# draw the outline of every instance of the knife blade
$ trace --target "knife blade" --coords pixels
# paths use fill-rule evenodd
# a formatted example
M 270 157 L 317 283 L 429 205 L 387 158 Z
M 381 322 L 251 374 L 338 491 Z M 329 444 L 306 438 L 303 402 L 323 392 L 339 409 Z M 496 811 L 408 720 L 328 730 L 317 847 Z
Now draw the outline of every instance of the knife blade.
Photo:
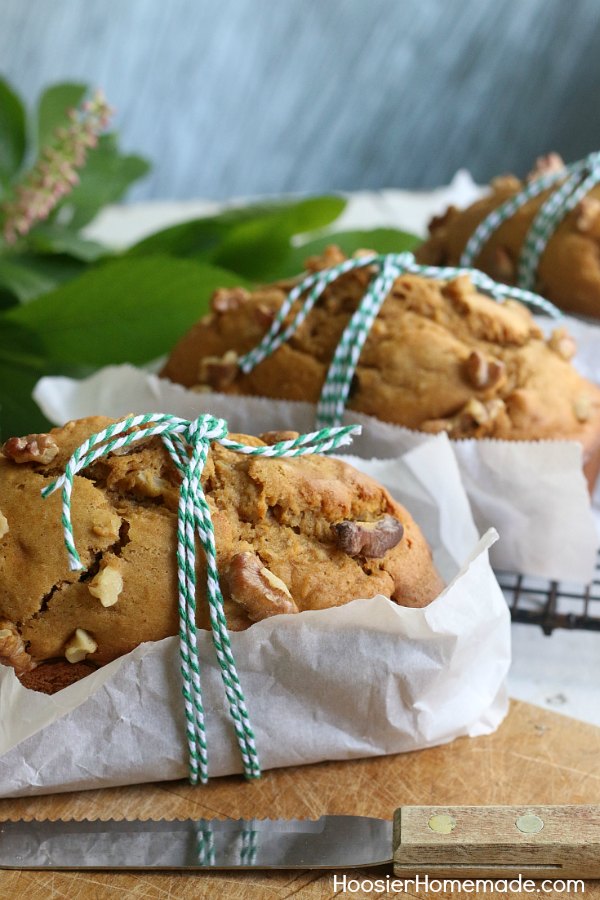
M 359 816 L 327 815 L 316 820 L 224 819 L 173 821 L 21 821 L 0 823 L 0 868 L 22 869 L 83 870 L 163 870 L 200 871 L 226 869 L 349 869 L 394 864 L 395 875 L 414 876 L 418 874 L 449 875 L 455 877 L 487 876 L 506 877 L 521 874 L 534 878 L 600 877 L 600 806 L 468 807 L 427 807 L 399 807 L 393 821 Z

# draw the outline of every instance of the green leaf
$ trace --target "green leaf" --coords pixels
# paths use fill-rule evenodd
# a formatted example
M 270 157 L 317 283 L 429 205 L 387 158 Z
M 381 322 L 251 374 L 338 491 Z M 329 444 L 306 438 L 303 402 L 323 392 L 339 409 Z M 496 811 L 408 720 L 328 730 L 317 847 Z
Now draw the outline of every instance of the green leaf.
M 0 182 L 7 186 L 16 174 L 22 165 L 26 149 L 26 116 L 24 107 L 19 97 L 5 80 L 0 79 Z
M 102 366 L 106 364 L 128 362 L 140 364 L 155 358 L 168 351 L 179 338 L 207 309 L 210 296 L 217 287 L 240 284 L 238 277 L 208 265 L 165 257 L 139 259 L 125 258 L 108 262 L 27 305 L 11 309 L 4 314 L 7 320 L 30 329 L 39 335 L 45 353 L 51 362 L 56 364 Z
M 172 226 L 147 237 L 129 249 L 128 256 L 141 256 L 159 253 L 185 258 L 189 257 L 204 258 L 251 277 L 258 271 L 273 264 L 266 259 L 252 260 L 252 254 L 286 256 L 291 250 L 291 238 L 296 234 L 321 228 L 337 218 L 345 206 L 343 198 L 323 197 L 300 201 L 286 201 L 229 209 L 215 216 L 198 219 Z M 244 259 L 237 254 L 242 249 Z
M 0 257 L 0 287 L 9 292 L 21 302 L 26 302 L 37 296 L 50 290 L 56 286 L 56 282 L 42 272 L 35 271 L 30 265 L 16 261 L 17 256 L 14 260 Z
M 26 329 L 8 321 L 4 314 L 0 319 L 0 442 L 11 436 L 46 430 L 49 424 L 32 399 L 31 394 L 37 381 L 44 371 L 44 361 L 40 354 L 39 341 L 33 333 Z
M 84 263 L 71 257 L 57 254 L 52 256 L 36 255 L 29 253 L 18 253 L 4 258 L 0 257 L 0 286 L 18 302 L 26 303 L 54 289 L 63 283 L 80 275 L 86 267 Z
M 71 83 L 60 83 L 47 88 L 41 96 L 38 104 L 37 123 L 37 142 L 38 152 L 44 146 L 53 141 L 55 130 L 59 127 L 68 125 L 68 112 L 79 105 L 85 96 L 88 89 L 85 84 Z
M 150 167 L 146 160 L 138 156 L 120 154 L 115 133 L 101 135 L 97 146 L 89 151 L 85 166 L 80 174 L 80 182 L 59 205 L 53 217 L 54 221 L 75 231 L 88 224 L 105 205 L 115 202 L 121 199 L 130 185 L 147 173 Z
M 412 250 L 423 241 L 418 237 L 406 232 L 388 228 L 380 228 L 371 230 L 340 232 L 329 233 L 307 242 L 294 247 L 280 266 L 272 268 L 269 274 L 269 281 L 293 276 L 304 270 L 305 262 L 309 257 L 322 254 L 326 247 L 333 244 L 338 246 L 347 256 L 351 256 L 358 249 L 368 249 L 380 253 L 398 253 Z
M 244 277 L 259 281 L 269 280 L 274 269 L 281 265 L 290 252 L 291 238 L 300 234 L 321 229 L 339 217 L 346 204 L 344 198 L 331 196 L 310 198 L 297 202 L 284 209 L 267 216 L 241 223 L 230 230 L 222 242 L 208 257 L 212 263 L 235 272 Z
M 196 257 L 206 253 L 221 241 L 227 230 L 217 216 L 205 219 L 197 219 L 175 225 L 152 234 L 138 242 L 127 250 L 127 256 L 139 257 L 160 254 L 181 258 Z
M 109 253 L 108 249 L 98 242 L 82 238 L 75 232 L 55 224 L 43 224 L 35 227 L 28 235 L 27 242 L 30 248 L 41 254 L 62 254 L 86 262 L 96 261 Z

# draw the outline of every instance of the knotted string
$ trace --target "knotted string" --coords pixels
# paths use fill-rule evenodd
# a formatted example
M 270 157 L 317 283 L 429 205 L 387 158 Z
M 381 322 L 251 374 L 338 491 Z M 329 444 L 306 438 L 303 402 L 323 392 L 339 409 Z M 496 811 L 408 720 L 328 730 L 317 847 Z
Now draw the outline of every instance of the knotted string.
M 559 224 L 600 181 L 600 152 L 594 152 L 582 160 L 566 166 L 561 170 L 537 177 L 527 184 L 524 189 L 496 208 L 479 224 L 467 243 L 460 259 L 461 266 L 471 266 L 485 244 L 502 223 L 509 219 L 530 200 L 561 181 L 557 190 L 552 192 L 539 209 L 527 233 L 521 251 L 518 267 L 518 286 L 523 289 L 532 289 L 541 256 Z
M 180 653 L 187 740 L 190 760 L 190 782 L 194 784 L 208 781 L 208 753 L 197 639 L 196 614 L 196 558 L 195 537 L 197 533 L 206 556 L 207 570 L 207 595 L 213 641 L 246 777 L 260 777 L 260 766 L 254 738 L 229 639 L 217 566 L 215 537 L 209 506 L 201 484 L 201 477 L 211 444 L 215 442 L 230 450 L 252 456 L 279 457 L 295 457 L 334 450 L 351 442 L 351 435 L 360 433 L 360 426 L 322 429 L 271 445 L 254 447 L 228 439 L 227 422 L 209 415 L 203 415 L 192 421 L 165 414 L 148 414 L 128 417 L 91 436 L 76 449 L 66 465 L 64 474 L 42 491 L 44 498 L 62 488 L 62 523 L 70 570 L 76 571 L 84 569 L 75 545 L 71 513 L 71 498 L 76 474 L 98 459 L 114 451 L 154 436 L 160 436 L 181 477 L 178 510 L 177 543 L 178 595 Z
M 238 365 L 242 372 L 247 373 L 282 345 L 304 321 L 329 284 L 351 270 L 373 266 L 376 271 L 365 294 L 343 332 L 328 370 L 317 407 L 316 425 L 320 428 L 338 426 L 342 420 L 352 381 L 363 347 L 373 324 L 396 278 L 405 273 L 417 274 L 427 278 L 448 279 L 467 274 L 475 286 L 498 300 L 514 298 L 555 318 L 560 318 L 562 314 L 552 303 L 530 291 L 499 283 L 478 270 L 462 267 L 439 267 L 416 264 L 413 254 L 406 252 L 398 254 L 375 254 L 347 260 L 334 267 L 308 276 L 292 289 L 279 309 L 269 330 L 256 348 L 239 358 Z M 284 328 L 284 322 L 295 302 L 303 296 L 302 303 L 292 320 Z

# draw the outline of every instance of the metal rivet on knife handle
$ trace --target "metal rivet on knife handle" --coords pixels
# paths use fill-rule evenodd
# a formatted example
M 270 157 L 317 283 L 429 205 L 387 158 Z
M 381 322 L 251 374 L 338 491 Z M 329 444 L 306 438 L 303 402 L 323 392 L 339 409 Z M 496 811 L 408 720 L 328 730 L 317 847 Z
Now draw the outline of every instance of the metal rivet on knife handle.
M 538 816 L 530 814 L 525 814 L 518 817 L 515 823 L 516 826 L 519 831 L 525 834 L 535 834 L 540 832 L 544 826 L 543 820 Z
M 532 879 L 549 878 L 600 878 L 600 806 L 582 805 L 578 806 L 489 806 L 403 807 L 394 814 L 393 858 L 395 875 L 410 877 L 418 875 L 460 877 L 515 877 L 519 874 Z
M 428 821 L 428 825 L 431 830 L 437 833 L 444 834 L 448 834 L 452 832 L 456 826 L 456 821 L 452 816 L 443 814 L 438 814 L 430 817 Z

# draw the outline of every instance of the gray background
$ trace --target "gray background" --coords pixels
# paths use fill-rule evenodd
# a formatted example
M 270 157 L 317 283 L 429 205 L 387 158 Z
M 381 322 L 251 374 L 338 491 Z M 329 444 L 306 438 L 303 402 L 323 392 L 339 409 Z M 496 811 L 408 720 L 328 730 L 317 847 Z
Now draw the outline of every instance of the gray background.
M 525 171 L 535 155 L 554 148 L 573 160 L 600 146 L 600 2 L 596 0 L 0 0 L 0 71 L 30 99 L 48 82 L 77 78 L 103 87 L 117 114 L 125 148 L 142 152 L 154 161 L 153 173 L 131 193 L 131 199 L 247 196 L 251 194 L 397 186 L 424 187 L 447 182 L 458 167 L 467 166 L 479 180 L 505 170 Z

